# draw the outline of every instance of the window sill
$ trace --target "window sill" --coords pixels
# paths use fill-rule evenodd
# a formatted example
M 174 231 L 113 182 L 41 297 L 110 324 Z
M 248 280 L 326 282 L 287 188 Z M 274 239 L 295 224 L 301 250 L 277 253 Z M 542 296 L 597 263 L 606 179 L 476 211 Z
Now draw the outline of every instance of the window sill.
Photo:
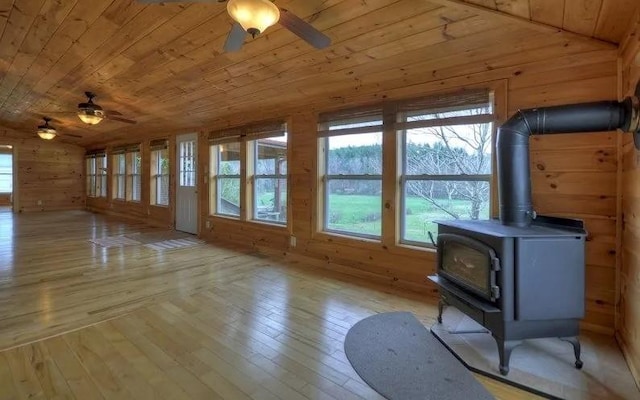
M 154 204 L 150 204 L 150 207 L 154 207 L 162 209 L 168 209 L 171 207 L 168 205 L 162 205 Z
M 209 215 L 210 218 L 219 218 L 224 220 L 235 221 L 240 221 L 240 217 L 238 216 L 229 215 L 221 214 L 212 214 L 214 215 Z
M 395 245 L 399 248 L 415 251 L 418 251 L 430 253 L 437 253 L 437 248 L 432 245 L 425 245 L 423 246 L 415 244 L 407 243 L 399 243 Z
M 348 245 L 358 244 L 375 245 L 382 245 L 381 238 L 375 238 L 360 236 L 345 234 L 337 232 L 327 231 L 318 231 L 314 236 L 315 238 L 330 242 L 340 243 Z
M 276 229 L 286 231 L 288 231 L 288 225 L 285 223 L 281 224 L 279 223 L 275 223 L 267 221 L 252 219 L 254 220 L 248 220 L 247 222 L 263 227 Z

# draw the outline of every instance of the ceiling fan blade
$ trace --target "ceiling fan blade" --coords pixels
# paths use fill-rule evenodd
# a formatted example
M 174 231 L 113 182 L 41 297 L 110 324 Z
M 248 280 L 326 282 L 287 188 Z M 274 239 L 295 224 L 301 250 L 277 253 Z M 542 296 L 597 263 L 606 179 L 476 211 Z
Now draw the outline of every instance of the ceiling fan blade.
M 108 114 L 107 118 L 111 120 L 117 121 L 130 124 L 136 124 L 137 122 L 138 121 L 130 120 L 128 119 L 115 116 L 109 116 Z
M 83 136 L 74 134 L 67 133 L 63 133 L 65 134 L 62 134 L 62 136 L 65 136 L 77 138 L 83 138 Z
M 234 52 L 239 51 L 244 43 L 245 38 L 247 33 L 246 32 L 239 23 L 234 23 L 228 36 L 224 46 L 224 52 Z
M 280 9 L 281 13 L 279 23 L 286 28 L 316 48 L 323 49 L 331 45 L 331 39 L 308 23 L 286 9 Z
M 113 115 L 118 116 L 122 116 L 123 114 L 118 111 L 114 110 L 106 110 L 106 113 L 111 116 Z
M 45 115 L 56 114 L 77 114 L 77 111 L 48 111 L 50 112 L 46 112 L 42 113 Z

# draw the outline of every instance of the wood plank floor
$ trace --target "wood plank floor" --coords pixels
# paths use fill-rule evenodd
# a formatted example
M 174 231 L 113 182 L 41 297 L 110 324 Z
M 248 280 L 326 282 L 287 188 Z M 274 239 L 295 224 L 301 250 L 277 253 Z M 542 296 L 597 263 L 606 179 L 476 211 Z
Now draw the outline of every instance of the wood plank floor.
M 46 398 L 109 399 L 381 399 L 357 375 L 345 358 L 342 345 L 346 332 L 356 321 L 378 312 L 401 310 L 413 312 L 424 324 L 433 324 L 436 308 L 432 299 L 331 272 L 298 265 L 290 265 L 233 248 L 204 244 L 184 249 L 158 251 L 142 246 L 102 248 L 89 242 L 91 238 L 157 230 L 149 227 L 82 212 L 22 214 L 0 213 L 0 349 L 0 399 Z M 500 399 L 528 399 L 534 396 L 497 382 L 478 377 Z

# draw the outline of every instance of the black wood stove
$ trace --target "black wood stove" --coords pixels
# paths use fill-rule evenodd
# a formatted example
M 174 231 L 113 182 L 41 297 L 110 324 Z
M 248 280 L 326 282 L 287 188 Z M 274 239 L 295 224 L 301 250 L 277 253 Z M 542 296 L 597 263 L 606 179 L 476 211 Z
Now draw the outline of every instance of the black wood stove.
M 581 368 L 579 335 L 579 322 L 584 317 L 585 281 L 585 241 L 587 234 L 581 221 L 571 219 L 537 216 L 532 206 L 529 158 L 529 135 L 536 134 L 583 132 L 599 132 L 619 129 L 636 133 L 640 124 L 640 109 L 638 97 L 631 97 L 622 102 L 610 101 L 552 107 L 520 111 L 498 129 L 496 151 L 500 213 L 500 220 L 480 221 L 438 221 L 438 254 L 437 275 L 428 277 L 439 286 L 440 297 L 438 320 L 441 324 L 444 305 L 452 305 L 488 329 L 496 340 L 499 352 L 499 370 L 505 376 L 509 371 L 509 360 L 512 349 L 527 338 L 559 337 L 573 344 L 575 356 L 575 367 Z

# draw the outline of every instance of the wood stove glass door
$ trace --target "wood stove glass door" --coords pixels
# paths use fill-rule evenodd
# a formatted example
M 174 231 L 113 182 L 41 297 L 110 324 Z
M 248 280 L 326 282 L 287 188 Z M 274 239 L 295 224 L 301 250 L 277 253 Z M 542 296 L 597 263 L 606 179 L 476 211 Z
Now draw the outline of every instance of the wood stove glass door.
M 495 272 L 499 269 L 499 262 L 493 249 L 481 242 L 464 236 L 452 234 L 441 234 L 438 238 L 438 274 L 466 289 L 489 300 L 494 301 L 499 297 L 499 290 L 496 284 Z

